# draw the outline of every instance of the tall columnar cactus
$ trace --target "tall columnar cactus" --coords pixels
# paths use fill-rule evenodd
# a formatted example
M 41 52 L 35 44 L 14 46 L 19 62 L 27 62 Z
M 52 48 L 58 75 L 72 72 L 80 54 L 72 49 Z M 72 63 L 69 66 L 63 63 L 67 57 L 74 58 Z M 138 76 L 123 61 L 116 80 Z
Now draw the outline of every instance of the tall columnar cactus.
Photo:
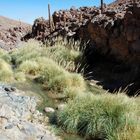
M 101 13 L 103 13 L 103 0 L 101 0 Z
M 63 17 L 64 23 L 64 27 L 66 27 L 66 14 L 67 13 L 63 12 Z
M 48 4 L 48 11 L 49 23 L 50 29 L 50 33 L 53 31 L 51 21 L 51 15 L 50 8 L 50 4 Z
M 79 22 L 82 22 L 82 19 L 83 17 L 81 12 L 79 15 Z

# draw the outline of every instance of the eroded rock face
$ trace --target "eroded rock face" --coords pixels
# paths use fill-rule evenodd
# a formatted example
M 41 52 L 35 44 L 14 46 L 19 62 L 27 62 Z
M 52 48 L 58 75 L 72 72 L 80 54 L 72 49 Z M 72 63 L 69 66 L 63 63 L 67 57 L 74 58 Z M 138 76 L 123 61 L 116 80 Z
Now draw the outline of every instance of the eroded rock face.
M 126 13 L 118 13 L 111 17 L 105 14 L 96 16 L 96 18 L 93 18 L 89 24 L 87 26 L 87 31 L 91 40 L 95 42 L 97 49 L 99 48 L 103 54 L 112 55 L 116 57 L 116 58 L 120 60 L 130 61 L 134 60 L 135 61 L 140 60 L 140 54 L 139 56 L 140 48 L 140 23 L 139 25 L 140 19 L 139 17 L 140 13 L 140 7 L 131 7 L 127 9 Z
M 0 139 L 3 140 L 33 140 L 58 140 L 48 129 L 44 122 L 46 120 L 45 119 L 42 114 L 38 111 L 36 109 L 36 105 L 37 101 L 35 97 L 24 96 L 22 92 L 17 90 L 10 90 L 14 88 L 9 87 L 11 86 L 2 85 L 1 83 L 0 88 Z

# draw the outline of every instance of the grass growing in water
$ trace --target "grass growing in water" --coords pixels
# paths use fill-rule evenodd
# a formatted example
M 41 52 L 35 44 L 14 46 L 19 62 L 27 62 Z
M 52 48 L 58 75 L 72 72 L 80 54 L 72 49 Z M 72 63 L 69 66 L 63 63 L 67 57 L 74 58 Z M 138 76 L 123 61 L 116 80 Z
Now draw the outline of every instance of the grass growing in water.
M 88 138 L 96 139 L 96 138 L 100 139 L 113 140 L 131 140 L 133 139 L 138 140 L 140 137 L 139 133 L 140 131 L 139 125 L 140 125 L 138 104 L 136 104 L 135 99 L 136 98 L 130 98 L 125 95 L 121 94 L 113 95 L 108 94 L 96 95 L 85 95 L 84 93 L 84 96 L 79 96 L 74 99 L 74 100 L 70 101 L 64 110 L 59 112 L 58 115 L 58 119 L 59 125 L 61 125 L 63 129 L 67 131 L 69 133 L 75 133 L 80 134 Z

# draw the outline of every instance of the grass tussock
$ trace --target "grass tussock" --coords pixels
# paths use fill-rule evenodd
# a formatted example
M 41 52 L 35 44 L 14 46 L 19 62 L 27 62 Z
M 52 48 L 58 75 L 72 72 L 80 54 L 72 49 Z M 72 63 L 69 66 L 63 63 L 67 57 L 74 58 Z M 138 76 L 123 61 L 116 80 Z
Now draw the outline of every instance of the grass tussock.
M 35 61 L 30 60 L 26 60 L 22 63 L 21 64 L 18 69 L 20 71 L 21 71 L 26 74 L 35 75 L 38 73 L 39 69 L 39 64 Z
M 84 96 L 79 96 L 73 100 L 69 102 L 64 110 L 59 112 L 58 117 L 58 121 L 60 126 L 61 125 L 63 129 L 70 133 L 75 133 L 80 134 L 86 137 L 87 138 L 98 139 L 115 140 L 130 140 L 134 139 L 136 140 L 140 139 L 140 131 L 139 124 L 140 126 L 139 113 L 139 107 L 137 103 L 135 102 L 135 98 L 130 98 L 125 95 L 121 94 L 113 95 L 108 94 L 96 95 L 85 95 L 84 93 Z
M 21 83 L 26 81 L 26 75 L 22 72 L 16 72 L 14 78 L 15 76 L 15 80 L 18 82 L 22 82 Z
M 13 76 L 13 72 L 11 67 L 7 62 L 2 59 L 0 59 L 0 81 L 5 82 L 10 82 L 14 79 Z
M 79 74 L 65 73 L 65 74 L 57 76 L 56 77 L 51 79 L 47 86 L 48 86 L 49 89 L 59 93 L 63 93 L 65 95 L 69 97 L 71 96 L 71 97 L 79 93 L 78 92 L 78 91 L 82 91 L 81 92 L 85 90 L 86 89 L 85 82 L 82 76 Z
M 36 57 L 41 55 L 40 53 L 41 47 L 41 43 L 37 42 L 39 41 L 32 40 L 27 41 L 29 42 L 25 42 L 20 45 L 18 49 L 13 51 L 11 54 L 12 59 L 13 63 L 15 63 L 16 66 L 20 66 L 18 65 L 25 61 L 28 60 L 33 59 L 31 58 L 36 58 Z
M 67 70 L 70 71 L 74 71 L 76 68 L 76 64 L 80 59 L 82 55 L 81 52 L 76 50 L 72 49 L 62 46 L 57 46 L 53 47 L 48 47 L 46 53 L 47 56 L 52 59 L 56 62 L 61 66 Z
M 0 48 L 0 58 L 6 61 L 6 62 L 10 63 L 11 59 L 11 58 L 8 52 Z

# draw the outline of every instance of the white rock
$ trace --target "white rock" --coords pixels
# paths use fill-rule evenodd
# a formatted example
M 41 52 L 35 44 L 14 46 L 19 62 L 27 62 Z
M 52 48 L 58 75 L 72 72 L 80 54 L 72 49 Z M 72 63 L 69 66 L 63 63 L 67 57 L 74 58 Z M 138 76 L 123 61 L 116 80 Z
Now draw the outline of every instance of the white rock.
M 44 111 L 47 113 L 54 113 L 55 111 L 53 108 L 49 107 L 45 107 Z

